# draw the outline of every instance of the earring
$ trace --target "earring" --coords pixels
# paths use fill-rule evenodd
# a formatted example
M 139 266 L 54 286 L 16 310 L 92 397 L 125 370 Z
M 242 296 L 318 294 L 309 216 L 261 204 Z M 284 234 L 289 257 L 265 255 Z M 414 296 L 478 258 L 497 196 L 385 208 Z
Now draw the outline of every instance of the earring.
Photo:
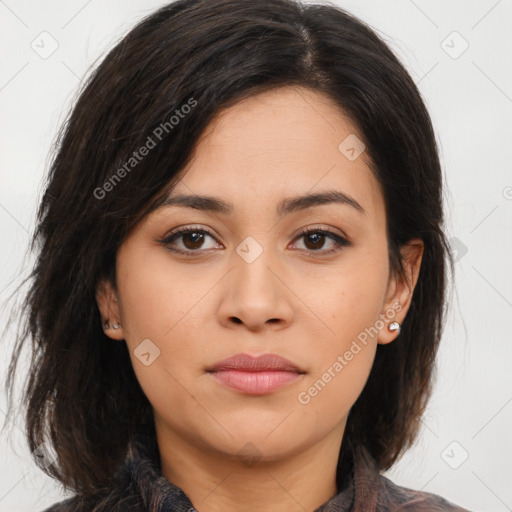
M 104 324 L 104 329 L 107 330 L 111 328 L 114 329 L 118 329 L 122 326 L 118 323 L 112 324 L 112 326 L 109 325 L 108 320 L 106 320 Z
M 401 326 L 399 322 L 395 321 L 393 321 L 388 325 L 388 329 L 393 332 L 393 331 L 397 331 L 398 334 L 400 334 Z
M 116 323 L 111 326 L 110 327 L 107 319 L 104 324 L 104 329 L 106 330 L 110 328 L 117 329 L 121 328 L 119 323 Z M 115 296 L 114 301 L 117 302 L 118 302 L 118 300 Z

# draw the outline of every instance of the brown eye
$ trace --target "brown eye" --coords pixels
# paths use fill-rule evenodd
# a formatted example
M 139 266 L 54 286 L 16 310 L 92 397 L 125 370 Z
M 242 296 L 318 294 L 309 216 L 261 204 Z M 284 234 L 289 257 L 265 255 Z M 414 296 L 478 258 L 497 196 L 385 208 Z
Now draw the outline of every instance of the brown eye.
M 193 231 L 182 235 L 183 245 L 188 249 L 192 250 L 201 248 L 201 247 L 204 242 L 204 234 L 199 232 Z
M 329 255 L 339 251 L 344 247 L 352 245 L 348 240 L 328 230 L 313 228 L 307 228 L 302 231 L 296 240 L 300 240 L 303 239 L 304 246 L 303 250 L 312 255 Z M 324 247 L 327 242 L 331 242 L 326 249 Z
M 322 234 L 316 233 L 312 233 L 304 236 L 305 244 L 307 249 L 313 250 L 317 250 L 321 249 L 325 242 L 326 237 Z
M 208 243 L 208 238 L 216 242 L 214 236 L 204 229 L 200 229 L 192 227 L 187 227 L 183 228 L 180 228 L 174 231 L 162 240 L 159 240 L 160 243 L 170 250 L 177 253 L 194 256 L 194 255 L 202 253 L 209 249 L 215 248 L 216 244 L 210 242 L 210 247 L 205 247 Z

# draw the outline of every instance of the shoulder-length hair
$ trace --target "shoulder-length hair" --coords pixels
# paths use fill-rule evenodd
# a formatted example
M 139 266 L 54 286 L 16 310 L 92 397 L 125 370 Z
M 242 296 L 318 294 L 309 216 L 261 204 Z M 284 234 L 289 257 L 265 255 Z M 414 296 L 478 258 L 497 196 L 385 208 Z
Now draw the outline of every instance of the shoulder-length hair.
M 283 86 L 302 86 L 327 96 L 337 104 L 359 130 L 385 199 L 390 272 L 405 279 L 399 247 L 415 237 L 425 242 L 422 263 L 412 301 L 399 338 L 389 345 L 379 345 L 367 384 L 349 414 L 340 455 L 350 445 L 363 445 L 377 461 L 379 470 L 387 470 L 414 441 L 432 388 L 435 359 L 444 323 L 447 262 L 453 262 L 443 230 L 442 175 L 434 132 L 426 106 L 413 80 L 386 43 L 364 23 L 334 5 L 304 4 L 294 0 L 182 0 L 169 4 L 143 19 L 110 51 L 86 81 L 58 137 L 31 244 L 32 252 L 37 244 L 37 260 L 30 277 L 32 283 L 20 309 L 25 322 L 17 338 L 7 378 L 11 395 L 20 350 L 26 339 L 31 339 L 32 360 L 24 394 L 28 443 L 31 449 L 49 456 L 43 462 L 33 457 L 42 470 L 62 483 L 65 488 L 86 495 L 108 485 L 123 461 L 138 426 L 151 422 L 151 406 L 137 382 L 125 343 L 114 343 L 105 335 L 95 297 L 96 285 L 105 276 L 115 285 L 115 255 L 131 229 L 165 197 L 190 159 L 201 132 L 221 110 L 255 94 Z

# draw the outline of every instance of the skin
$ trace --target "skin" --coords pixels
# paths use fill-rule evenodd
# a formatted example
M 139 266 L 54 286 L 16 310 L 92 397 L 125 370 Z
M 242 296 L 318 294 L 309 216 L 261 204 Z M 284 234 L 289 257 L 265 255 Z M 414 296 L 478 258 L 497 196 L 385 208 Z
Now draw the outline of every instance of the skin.
M 364 153 L 352 162 L 337 147 L 349 135 L 359 133 L 338 107 L 323 95 L 303 88 L 285 87 L 245 99 L 218 115 L 202 135 L 192 160 L 172 193 L 211 195 L 233 204 L 233 213 L 227 214 L 169 205 L 146 216 L 128 236 L 117 252 L 117 289 L 104 280 L 98 285 L 97 300 L 103 321 L 122 324 L 120 329 L 106 329 L 107 336 L 127 343 L 136 377 L 153 408 L 163 476 L 183 489 L 199 512 L 236 511 L 312 511 L 338 492 L 335 480 L 336 464 L 348 414 L 367 381 L 378 345 L 393 342 L 398 334 L 387 329 L 388 322 L 405 319 L 417 280 L 424 245 L 417 239 L 402 248 L 407 279 L 401 280 L 389 274 L 384 198 Z M 307 372 L 297 380 L 269 394 L 253 396 L 222 386 L 204 369 L 239 352 L 255 356 L 272 352 L 290 360 Z M 335 189 L 353 197 L 364 209 L 364 214 L 346 204 L 326 204 L 278 216 L 275 208 L 282 198 Z M 361 349 L 307 404 L 300 403 L 297 396 L 310 388 L 365 329 L 378 324 L 379 317 L 386 321 Z M 351 244 L 330 255 L 325 252 L 337 245 L 331 238 L 299 236 L 303 227 L 327 229 L 347 239 Z M 200 242 L 186 234 L 166 247 L 158 241 L 181 225 L 210 230 Z M 249 264 L 235 250 L 250 235 L 264 251 Z M 161 352 L 147 367 L 135 354 L 136 347 L 148 338 Z M 170 247 L 196 252 L 190 257 L 172 252 Z

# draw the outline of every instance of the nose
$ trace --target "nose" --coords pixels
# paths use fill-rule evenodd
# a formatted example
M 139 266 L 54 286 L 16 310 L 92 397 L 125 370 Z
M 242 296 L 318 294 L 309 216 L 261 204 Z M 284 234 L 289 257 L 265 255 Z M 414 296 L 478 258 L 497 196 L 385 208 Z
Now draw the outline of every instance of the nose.
M 285 283 L 286 279 L 283 272 L 276 261 L 270 258 L 270 251 L 265 250 L 255 261 L 249 262 L 235 252 L 233 256 L 233 268 L 222 282 L 222 293 L 218 311 L 219 321 L 223 326 L 232 328 L 239 324 L 249 330 L 254 332 L 266 329 L 280 330 L 290 325 L 293 317 L 293 310 L 291 300 L 293 294 Z

